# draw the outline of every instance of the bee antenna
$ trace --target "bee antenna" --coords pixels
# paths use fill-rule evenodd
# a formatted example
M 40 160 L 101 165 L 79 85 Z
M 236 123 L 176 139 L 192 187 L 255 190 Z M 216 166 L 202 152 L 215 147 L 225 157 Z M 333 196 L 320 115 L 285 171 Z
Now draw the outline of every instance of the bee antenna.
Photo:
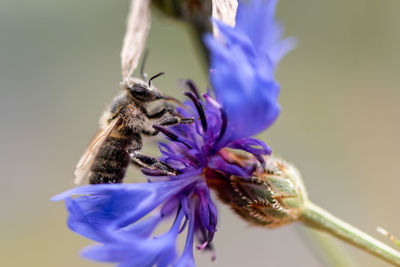
M 148 81 L 148 85 L 151 86 L 151 84 L 152 80 L 153 80 L 160 76 L 166 74 L 163 72 L 161 72 L 157 74 L 152 76 Z
M 142 62 L 140 68 L 140 74 L 145 81 L 147 79 L 147 75 L 144 71 L 145 65 L 147 61 L 149 50 L 147 49 L 146 48 L 143 55 Z

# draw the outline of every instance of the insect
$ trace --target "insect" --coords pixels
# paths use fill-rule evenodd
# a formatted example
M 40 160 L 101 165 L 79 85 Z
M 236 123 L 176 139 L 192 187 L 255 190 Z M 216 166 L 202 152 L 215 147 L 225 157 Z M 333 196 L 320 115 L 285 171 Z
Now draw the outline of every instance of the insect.
M 174 107 L 166 101 L 175 99 L 164 95 L 152 84 L 152 81 L 164 73 L 159 73 L 153 76 L 146 81 L 146 75 L 142 73 L 144 80 L 130 77 L 121 82 L 121 87 L 125 90 L 114 99 L 110 107 L 103 115 L 100 121 L 101 129 L 93 139 L 79 161 L 74 172 L 76 185 L 80 183 L 88 176 L 90 184 L 109 183 L 121 183 L 124 177 L 129 163 L 132 163 L 142 168 L 142 172 L 146 170 L 154 175 L 176 175 L 176 170 L 154 158 L 140 153 L 142 146 L 142 134 L 152 136 L 156 135 L 159 131 L 156 127 L 151 127 L 149 121 L 152 119 L 160 118 L 167 113 L 173 115 L 166 118 L 154 125 L 163 126 L 169 126 L 181 123 L 192 123 L 194 118 L 183 118 L 176 113 Z M 157 100 L 167 100 L 155 111 L 150 112 L 146 109 L 147 104 Z

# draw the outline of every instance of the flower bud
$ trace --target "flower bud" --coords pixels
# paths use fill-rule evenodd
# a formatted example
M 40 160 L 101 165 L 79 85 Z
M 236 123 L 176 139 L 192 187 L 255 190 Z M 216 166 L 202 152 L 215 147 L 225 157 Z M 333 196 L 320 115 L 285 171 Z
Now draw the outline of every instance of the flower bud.
M 210 27 L 210 18 L 212 14 L 212 0 L 185 0 L 181 1 L 167 0 L 152 0 L 152 2 L 160 11 L 169 16 L 174 18 L 183 20 L 189 22 L 193 24 L 197 27 L 204 28 Z
M 219 153 L 227 163 L 236 165 L 244 169 L 250 169 L 251 176 L 247 177 L 241 177 L 233 175 L 217 170 L 208 169 L 205 173 L 208 185 L 216 191 L 221 200 L 231 206 L 234 211 L 244 219 L 253 224 L 270 228 L 281 226 L 294 221 L 298 220 L 307 198 L 307 194 L 299 173 L 296 168 L 284 161 L 273 156 L 267 156 L 263 157 L 264 162 L 262 163 L 250 154 L 244 154 L 231 150 L 225 149 Z

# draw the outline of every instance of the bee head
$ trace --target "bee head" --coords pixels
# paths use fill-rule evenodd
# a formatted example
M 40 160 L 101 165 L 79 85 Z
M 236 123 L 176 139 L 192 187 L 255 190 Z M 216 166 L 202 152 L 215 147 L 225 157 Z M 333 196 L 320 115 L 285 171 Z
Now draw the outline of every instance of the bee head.
M 126 78 L 122 83 L 121 81 L 121 86 L 129 92 L 132 97 L 141 102 L 150 102 L 159 99 L 165 99 L 165 98 L 159 91 L 156 87 L 151 84 L 151 81 L 165 73 L 160 73 L 156 75 L 155 75 L 148 80 L 148 82 L 142 80 L 137 78 L 130 78 L 132 77 Z

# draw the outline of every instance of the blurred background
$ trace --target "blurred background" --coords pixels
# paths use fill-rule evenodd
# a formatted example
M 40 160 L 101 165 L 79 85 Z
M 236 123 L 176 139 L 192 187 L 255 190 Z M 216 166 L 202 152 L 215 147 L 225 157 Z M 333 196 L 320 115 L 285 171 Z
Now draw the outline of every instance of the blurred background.
M 69 231 L 65 223 L 67 214 L 62 203 L 51 203 L 50 197 L 72 187 L 74 167 L 98 127 L 97 121 L 106 106 L 119 91 L 119 83 L 121 78 L 119 53 L 125 28 L 128 0 L 75 0 L 63 1 L 41 0 L 0 0 L 0 116 L 2 125 L 0 132 L 0 197 L 0 266 L 108 266 L 89 262 L 79 257 L 79 250 L 91 242 Z M 282 87 L 280 102 L 283 110 L 276 123 L 260 137 L 271 145 L 275 153 L 294 163 L 301 171 L 312 200 L 338 216 L 385 242 L 390 243 L 375 231 L 376 226 L 381 226 L 400 236 L 398 203 L 400 148 L 400 89 L 400 31 L 399 0 L 320 1 L 314 0 L 293 1 L 281 0 L 278 9 L 278 16 L 284 23 L 288 34 L 298 38 L 298 47 L 281 62 L 277 75 Z M 303 226 L 295 224 L 274 230 L 251 227 L 237 217 L 225 206 L 219 203 L 220 220 L 215 240 L 217 261 L 211 264 L 209 255 L 196 254 L 198 266 L 329 266 L 315 248 L 319 246 L 309 240 Z M 179 79 L 191 77 L 204 89 L 208 83 L 196 50 L 184 26 L 168 19 L 155 12 L 148 42 L 150 53 L 146 71 L 153 74 L 164 70 L 167 74 L 155 82 L 166 93 L 180 97 L 181 91 L 177 85 Z M 390 266 L 382 261 L 338 241 L 339 245 L 350 255 L 359 266 Z M 139 173 L 131 171 L 129 181 L 145 181 Z

